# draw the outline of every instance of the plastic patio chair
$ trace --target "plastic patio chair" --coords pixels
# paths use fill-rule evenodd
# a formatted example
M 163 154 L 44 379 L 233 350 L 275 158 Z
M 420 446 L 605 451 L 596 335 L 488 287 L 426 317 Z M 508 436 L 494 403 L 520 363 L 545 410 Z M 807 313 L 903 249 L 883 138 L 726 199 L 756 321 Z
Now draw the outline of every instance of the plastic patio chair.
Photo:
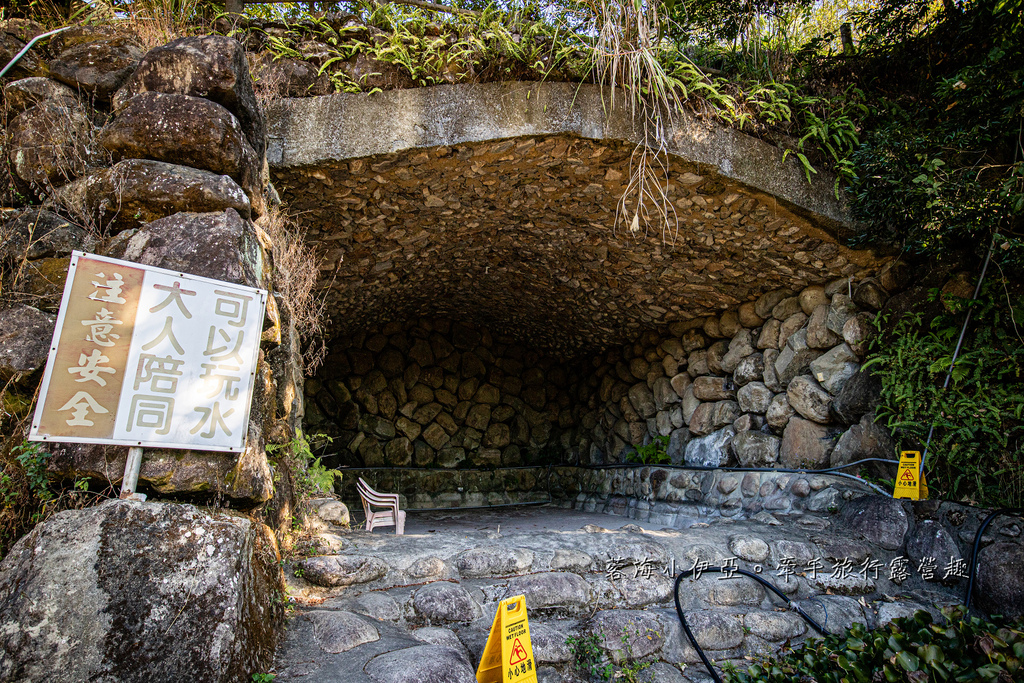
M 366 530 L 370 531 L 379 526 L 395 526 L 397 535 L 403 535 L 406 517 L 406 512 L 399 509 L 399 495 L 380 493 L 371 488 L 363 479 L 358 478 L 357 489 L 361 498 L 366 519 Z M 374 513 L 372 506 L 386 509 Z

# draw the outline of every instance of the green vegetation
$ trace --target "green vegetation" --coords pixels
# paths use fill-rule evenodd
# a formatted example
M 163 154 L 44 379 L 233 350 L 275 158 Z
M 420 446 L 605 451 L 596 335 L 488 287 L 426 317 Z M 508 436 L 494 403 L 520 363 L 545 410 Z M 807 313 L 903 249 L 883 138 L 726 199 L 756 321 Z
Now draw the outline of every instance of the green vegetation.
M 883 379 L 883 394 L 878 416 L 914 445 L 924 444 L 932 424 L 936 425 L 929 451 L 928 484 L 937 497 L 971 502 L 1014 507 L 1024 505 L 1024 459 L 1021 445 L 1024 440 L 1024 341 L 1004 317 L 1011 314 L 1018 320 L 1024 320 L 1024 301 L 1018 300 L 1009 312 L 1001 287 L 991 281 L 975 303 L 965 299 L 946 299 L 952 311 L 935 316 L 925 325 L 921 314 L 911 314 L 897 321 L 889 335 L 874 342 L 874 351 L 867 365 L 874 366 Z M 949 389 L 942 388 L 967 308 L 973 312 L 970 332 L 954 367 Z M 879 324 L 889 326 L 892 322 L 879 318 Z
M 342 473 L 335 469 L 328 469 L 321 463 L 321 459 L 312 453 L 309 442 L 303 432 L 298 431 L 296 435 L 288 444 L 282 445 L 268 444 L 266 448 L 269 457 L 275 462 L 285 460 L 290 470 L 293 480 L 293 487 L 297 500 L 333 494 L 334 482 L 342 479 Z M 330 437 L 321 434 L 313 435 L 313 440 L 330 442 Z
M 660 635 L 649 629 L 643 634 L 638 628 L 631 633 L 628 626 L 624 626 L 620 637 L 623 647 L 624 656 L 618 665 L 613 664 L 605 655 L 601 647 L 601 637 L 595 633 L 577 636 L 570 636 L 565 640 L 573 656 L 573 661 L 576 671 L 584 675 L 588 681 L 605 682 L 615 680 L 621 680 L 630 683 L 638 683 L 644 679 L 642 673 L 652 665 L 653 661 L 635 657 L 632 648 L 632 637 L 645 637 L 650 639 Z
M 604 658 L 600 645 L 600 638 L 596 633 L 587 635 L 570 636 L 566 639 L 566 643 L 569 647 L 573 657 L 573 662 L 577 671 L 587 676 L 589 680 L 606 681 L 611 680 L 614 669 L 613 665 Z
M 654 439 L 651 443 L 637 447 L 630 457 L 632 461 L 648 465 L 666 464 L 672 461 L 667 453 L 667 448 L 669 441 L 669 437 L 659 436 Z
M 920 610 L 912 617 L 897 619 L 887 626 L 870 631 L 858 623 L 842 634 L 805 642 L 777 657 L 760 662 L 743 671 L 727 664 L 724 677 L 725 683 L 787 683 L 806 680 L 821 683 L 872 683 L 879 681 L 894 683 L 917 683 L 928 681 L 967 683 L 1001 683 L 1019 679 L 1024 661 L 1024 623 L 1012 623 L 997 617 L 991 622 L 966 617 L 959 608 L 946 612 L 946 623 L 934 623 L 929 613 Z

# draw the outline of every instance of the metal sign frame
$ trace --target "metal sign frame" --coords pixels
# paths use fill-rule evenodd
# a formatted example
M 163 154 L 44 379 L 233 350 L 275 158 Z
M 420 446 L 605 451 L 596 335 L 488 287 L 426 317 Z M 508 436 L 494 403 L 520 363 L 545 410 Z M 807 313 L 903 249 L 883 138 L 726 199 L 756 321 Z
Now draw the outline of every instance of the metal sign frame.
M 260 338 L 266 313 L 267 291 L 247 286 L 122 260 L 74 251 L 72 257 L 52 339 L 29 436 L 31 441 L 116 445 L 136 447 L 194 450 L 241 453 L 246 447 L 260 345 Z M 243 398 L 244 412 L 241 423 L 240 444 L 236 446 L 220 446 L 202 443 L 198 440 L 191 443 L 170 443 L 166 441 L 121 439 L 113 437 L 81 437 L 64 435 L 40 434 L 39 430 L 51 382 L 60 339 L 66 321 L 68 305 L 78 268 L 79 260 L 84 258 L 118 267 L 125 267 L 155 273 L 162 276 L 231 289 L 250 294 L 258 298 L 258 329 L 249 364 L 249 374 L 246 394 Z M 135 333 L 134 325 L 142 314 L 136 310 L 131 340 L 127 343 L 130 353 Z M 123 384 L 119 392 L 119 400 L 126 390 Z M 128 379 L 127 366 L 122 371 Z

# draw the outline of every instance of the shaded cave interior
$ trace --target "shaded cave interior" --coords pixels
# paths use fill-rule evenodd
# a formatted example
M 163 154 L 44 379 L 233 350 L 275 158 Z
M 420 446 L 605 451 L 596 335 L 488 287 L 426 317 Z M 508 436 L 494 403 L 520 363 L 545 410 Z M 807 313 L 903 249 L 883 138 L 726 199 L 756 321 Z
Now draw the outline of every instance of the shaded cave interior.
M 275 186 L 306 229 L 306 237 L 320 259 L 320 286 L 328 293 L 329 338 L 327 359 L 306 384 L 306 432 L 331 436 L 326 463 L 333 466 L 473 468 L 622 462 L 633 447 L 686 429 L 674 396 L 656 397 L 656 381 L 707 369 L 688 367 L 695 352 L 732 337 L 736 309 L 770 290 L 797 292 L 808 285 L 873 273 L 876 255 L 843 247 L 831 231 L 772 197 L 721 176 L 714 170 L 671 157 L 664 189 L 678 220 L 678 230 L 664 238 L 659 230 L 633 236 L 614 229 L 616 208 L 630 175 L 631 143 L 550 135 L 419 149 L 318 165 L 273 169 Z M 654 407 L 638 406 L 629 391 L 640 384 L 648 387 Z

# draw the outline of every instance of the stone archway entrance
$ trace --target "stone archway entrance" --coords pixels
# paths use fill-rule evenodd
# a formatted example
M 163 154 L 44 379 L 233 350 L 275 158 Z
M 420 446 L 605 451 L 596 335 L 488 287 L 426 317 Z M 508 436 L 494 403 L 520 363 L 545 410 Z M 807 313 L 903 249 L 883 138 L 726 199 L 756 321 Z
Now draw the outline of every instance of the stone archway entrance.
M 676 234 L 635 236 L 613 231 L 616 207 L 629 176 L 638 127 L 626 115 L 603 116 L 597 91 L 558 84 L 494 84 L 282 101 L 271 111 L 269 157 L 273 182 L 290 209 L 300 213 L 309 239 L 323 256 L 321 282 L 329 292 L 331 355 L 307 390 L 309 427 L 338 436 L 343 463 L 370 466 L 493 466 L 559 462 L 616 462 L 626 447 L 685 428 L 693 414 L 683 416 L 684 385 L 674 394 L 664 386 L 688 367 L 689 354 L 733 338 L 745 327 L 758 332 L 772 311 L 753 312 L 753 302 L 768 291 L 799 292 L 813 284 L 870 276 L 881 263 L 875 255 L 841 246 L 845 217 L 827 182 L 810 186 L 794 163 L 782 163 L 780 150 L 732 131 L 683 117 L 671 131 L 671 168 L 666 193 L 679 220 Z M 691 368 L 688 374 L 728 375 L 720 368 Z M 704 325 L 725 313 L 729 324 Z

